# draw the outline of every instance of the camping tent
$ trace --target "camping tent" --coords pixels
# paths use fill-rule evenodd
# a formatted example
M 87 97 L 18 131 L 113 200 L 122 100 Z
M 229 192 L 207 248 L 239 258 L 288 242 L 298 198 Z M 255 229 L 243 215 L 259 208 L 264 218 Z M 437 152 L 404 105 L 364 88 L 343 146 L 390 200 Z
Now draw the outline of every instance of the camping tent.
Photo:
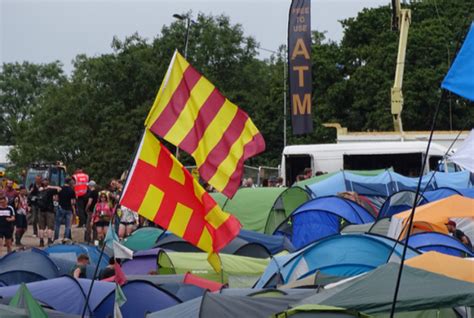
M 415 196 L 415 191 L 411 190 L 403 190 L 390 195 L 382 206 L 379 213 L 378 218 L 390 217 L 395 214 L 408 210 L 412 208 Z M 418 203 L 417 205 L 422 205 L 431 202 L 437 201 L 456 194 L 472 198 L 474 198 L 474 189 L 456 189 L 445 187 L 434 190 L 424 192 L 419 194 Z
M 433 231 L 443 233 L 447 233 L 447 229 L 445 225 L 449 219 L 460 218 L 467 220 L 464 222 L 459 222 L 458 227 L 465 231 L 468 236 L 473 237 L 469 229 L 472 229 L 474 214 L 474 199 L 463 197 L 459 195 L 454 195 L 449 197 L 417 207 L 413 220 L 415 225 L 419 223 L 429 224 Z M 403 230 L 404 225 L 408 220 L 411 210 L 412 209 L 395 215 L 392 218 L 389 230 L 389 236 L 394 237 L 399 237 Z
M 156 263 L 158 252 L 161 250 L 158 248 L 153 248 L 153 249 L 138 251 L 133 253 L 133 259 L 127 260 L 122 264 L 122 268 L 123 272 L 127 275 L 145 275 L 157 270 L 157 261 Z
M 272 234 L 277 227 L 297 208 L 302 204 L 307 201 L 311 199 L 310 194 L 303 188 L 296 186 L 287 189 L 281 193 L 275 201 L 268 215 L 265 226 L 264 233 L 268 234 Z
M 298 249 L 310 243 L 318 240 L 324 237 L 339 233 L 343 222 L 346 224 L 362 224 L 374 221 L 374 217 L 360 205 L 350 200 L 335 196 L 328 196 L 314 199 L 305 203 L 298 208 L 276 229 L 275 234 L 279 234 L 288 235 L 291 239 L 292 244 Z
M 232 199 L 226 199 L 221 193 L 211 193 L 211 196 L 214 198 L 224 211 L 228 212 L 236 216 L 242 225 L 243 229 L 255 231 L 263 233 L 265 228 L 266 221 L 274 203 L 279 195 L 285 190 L 285 188 L 269 187 L 263 188 L 240 188 Z
M 388 238 L 381 236 L 369 234 L 349 234 L 345 235 L 335 235 L 316 242 L 294 253 L 286 255 L 274 257 L 255 286 L 257 288 L 271 287 L 280 284 L 285 284 L 305 277 L 318 271 L 326 275 L 351 277 L 374 269 L 377 267 L 390 261 L 399 261 L 402 252 L 403 246 Z M 408 259 L 419 254 L 419 253 L 410 248 L 407 252 L 406 258 Z
M 464 281 L 474 283 L 474 267 L 472 261 L 432 251 L 431 251 L 412 258 L 406 261 L 406 265 L 453 278 Z
M 136 230 L 128 237 L 124 241 L 123 245 L 132 250 L 135 251 L 147 250 L 153 248 L 160 237 L 165 232 L 159 228 L 149 227 L 143 227 L 145 228 L 140 228 Z
M 27 284 L 28 288 L 35 299 L 58 311 L 71 314 L 81 315 L 85 302 L 86 296 L 91 284 L 91 280 L 85 279 L 81 279 L 77 280 L 68 276 Z M 126 317 L 133 317 L 144 316 L 146 311 L 153 312 L 179 303 L 178 299 L 169 293 L 162 290 L 150 283 L 142 281 L 132 281 L 122 286 L 122 289 L 128 301 L 121 308 L 122 314 Z M 115 283 L 96 281 L 94 286 L 86 313 L 98 318 L 112 316 L 115 293 Z M 0 287 L 0 297 L 12 297 L 17 291 L 20 285 L 12 285 L 14 286 Z
M 419 178 L 410 178 L 391 171 L 386 171 L 376 176 L 362 176 L 349 172 L 341 171 L 327 179 L 317 183 L 306 186 L 312 193 L 316 197 L 331 195 L 346 191 L 353 191 L 366 196 L 378 196 L 387 197 L 396 192 L 403 190 L 415 190 L 417 186 Z M 468 188 L 472 187 L 469 171 L 462 171 L 453 173 L 431 172 L 423 176 L 422 183 L 422 188 L 428 191 L 442 187 L 461 188 Z
M 248 242 L 241 238 L 236 237 L 223 248 L 220 253 L 244 256 L 259 258 L 267 258 L 271 256 L 271 254 L 265 246 L 259 243 Z M 190 243 L 179 237 L 173 234 L 170 234 L 163 238 L 162 238 L 157 242 L 156 247 L 167 250 L 178 252 L 201 252 L 203 251 Z
M 289 305 L 295 303 L 303 297 L 306 297 L 314 293 L 314 291 L 305 291 L 300 293 L 290 294 L 282 292 L 267 294 L 258 294 L 245 296 L 241 295 L 230 295 L 207 293 L 202 297 L 187 302 L 147 316 L 147 318 L 162 317 L 172 318 L 173 317 L 197 317 L 259 317 L 266 318 L 272 315 L 287 309 Z
M 319 304 L 336 306 L 365 312 L 369 314 L 389 312 L 391 308 L 395 286 L 399 268 L 399 264 L 390 262 L 368 273 L 323 291 L 300 301 L 299 304 Z M 401 281 L 401 286 L 397 301 L 396 312 L 403 312 L 442 308 L 450 308 L 458 306 L 474 306 L 474 284 L 405 265 Z
M 338 307 L 321 305 L 301 305 L 297 306 L 275 315 L 275 318 L 288 318 L 286 317 L 299 318 L 317 317 L 326 318 L 348 318 L 352 317 L 365 318 L 370 318 L 370 316 L 359 312 Z
M 177 305 L 181 302 L 178 298 L 171 293 L 146 281 L 130 281 L 121 287 L 124 294 L 127 300 L 120 308 L 123 317 L 144 317 L 146 313 L 153 312 Z M 115 290 L 106 296 L 94 309 L 94 317 L 111 317 L 113 314 L 115 294 Z
M 465 256 L 472 257 L 474 256 L 472 250 L 467 247 L 454 237 L 446 234 L 434 232 L 421 232 L 410 236 L 409 243 L 411 247 L 423 252 L 431 251 L 435 251 L 446 254 L 461 257 Z
M 264 271 L 269 262 L 269 259 L 262 259 L 226 254 L 219 254 L 222 266 L 222 273 L 216 273 L 207 261 L 207 253 L 189 253 L 167 252 L 161 250 L 158 254 L 158 270 L 159 274 L 180 274 L 190 272 L 204 278 L 223 283 L 228 283 L 232 287 L 247 287 L 252 285 Z
M 273 255 L 277 254 L 283 251 L 292 252 L 296 249 L 294 247 L 291 243 L 286 237 L 278 235 L 268 235 L 252 231 L 244 230 L 242 229 L 239 233 L 238 237 L 248 242 L 254 243 L 258 243 L 266 247 L 270 252 Z
M 25 283 L 55 278 L 59 276 L 59 270 L 55 263 L 48 257 L 46 253 L 38 249 L 34 248 L 30 250 L 18 252 L 11 252 L 0 259 L 0 280 L 6 284 L 9 285 L 19 284 L 23 282 Z
M 56 259 L 61 258 L 75 263 L 77 258 L 80 254 L 84 254 L 88 255 L 91 265 L 95 267 L 99 260 L 100 256 L 100 250 L 96 246 L 83 244 L 58 244 L 47 247 L 43 250 L 50 256 Z M 101 269 L 107 266 L 109 260 L 109 256 L 104 253 L 100 262 L 99 268 Z
M 70 314 L 81 315 L 85 301 L 87 290 L 82 287 L 80 281 L 68 276 L 31 283 L 26 285 L 35 299 L 55 310 Z M 89 303 L 89 307 L 86 313 L 91 313 L 93 308 L 98 304 L 103 297 L 114 290 L 114 283 L 95 282 L 93 292 Z M 13 297 L 19 288 L 19 285 L 14 285 L 0 288 L 0 297 Z
M 7 318 L 28 318 L 35 317 L 26 313 L 24 308 L 17 308 L 10 306 L 2 304 L 0 304 L 0 317 Z M 56 311 L 48 309 L 44 309 L 49 318 L 78 318 L 81 316 L 77 315 L 74 315 L 63 313 Z

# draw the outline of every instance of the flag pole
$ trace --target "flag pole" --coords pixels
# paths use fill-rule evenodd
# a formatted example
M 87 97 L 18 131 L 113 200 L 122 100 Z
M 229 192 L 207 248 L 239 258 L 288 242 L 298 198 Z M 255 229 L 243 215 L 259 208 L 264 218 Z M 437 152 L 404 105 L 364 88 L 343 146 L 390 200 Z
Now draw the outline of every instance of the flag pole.
M 100 264 L 104 254 L 106 243 L 105 238 L 100 251 L 99 257 L 98 261 L 94 270 L 94 274 L 92 278 L 91 284 L 88 291 L 83 309 L 81 316 L 81 318 L 85 318 L 86 309 L 89 305 L 89 302 L 92 291 L 97 275 Z M 138 144 L 135 148 L 134 153 L 130 161 L 124 187 L 126 187 L 131 173 L 131 169 L 132 169 L 142 141 L 144 137 L 146 127 L 142 132 L 140 140 Z M 122 189 L 119 198 L 117 202 L 120 203 L 120 201 L 125 189 Z M 112 216 L 112 221 L 116 214 L 116 209 Z M 111 228 L 112 232 L 115 229 Z

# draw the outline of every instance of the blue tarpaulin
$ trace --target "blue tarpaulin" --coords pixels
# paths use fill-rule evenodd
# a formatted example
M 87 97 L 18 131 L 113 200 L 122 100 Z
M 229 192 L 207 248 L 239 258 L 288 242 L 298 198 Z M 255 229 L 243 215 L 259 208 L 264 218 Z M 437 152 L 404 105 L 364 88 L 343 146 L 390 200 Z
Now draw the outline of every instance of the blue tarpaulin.
M 376 176 L 361 176 L 346 171 L 342 171 L 320 182 L 306 186 L 312 193 L 316 197 L 332 195 L 345 191 L 353 191 L 366 196 L 378 196 L 387 197 L 394 193 L 403 190 L 415 190 L 418 183 L 418 178 L 410 178 L 391 171 L 386 171 Z M 424 175 L 422 179 L 422 189 L 429 191 L 437 189 L 441 187 L 447 187 L 456 189 L 463 188 L 472 188 L 469 171 L 462 171 L 451 173 L 436 172 L 433 177 L 433 172 Z
M 470 30 L 467 35 L 462 46 L 453 63 L 442 83 L 441 87 L 467 99 L 474 101 L 474 23 L 472 23 Z

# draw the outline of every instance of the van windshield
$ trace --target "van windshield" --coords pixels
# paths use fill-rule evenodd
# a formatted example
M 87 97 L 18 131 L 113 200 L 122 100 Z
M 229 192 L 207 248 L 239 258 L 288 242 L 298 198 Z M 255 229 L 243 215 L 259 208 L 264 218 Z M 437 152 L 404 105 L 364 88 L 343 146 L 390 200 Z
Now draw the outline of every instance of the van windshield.
M 365 155 L 367 154 L 359 155 L 343 155 L 344 165 L 344 169 L 349 170 L 367 170 L 386 169 L 393 168 L 394 171 L 405 176 L 415 177 L 419 176 L 419 172 L 421 168 L 422 160 L 422 153 L 409 153 L 405 154 L 377 154 Z

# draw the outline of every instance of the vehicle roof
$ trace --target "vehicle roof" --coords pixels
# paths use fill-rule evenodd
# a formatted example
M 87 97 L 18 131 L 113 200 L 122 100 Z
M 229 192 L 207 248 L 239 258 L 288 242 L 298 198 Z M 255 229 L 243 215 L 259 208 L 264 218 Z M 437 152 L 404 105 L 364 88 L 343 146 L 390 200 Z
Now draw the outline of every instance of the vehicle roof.
M 296 154 L 302 154 L 322 152 L 340 152 L 354 154 L 379 154 L 402 153 L 425 152 L 427 144 L 427 142 L 419 141 L 414 142 L 370 142 L 352 143 L 330 144 L 321 144 L 299 145 L 288 146 L 284 148 L 283 154 L 287 155 Z M 439 144 L 432 143 L 429 152 L 432 155 L 445 155 L 447 149 Z

